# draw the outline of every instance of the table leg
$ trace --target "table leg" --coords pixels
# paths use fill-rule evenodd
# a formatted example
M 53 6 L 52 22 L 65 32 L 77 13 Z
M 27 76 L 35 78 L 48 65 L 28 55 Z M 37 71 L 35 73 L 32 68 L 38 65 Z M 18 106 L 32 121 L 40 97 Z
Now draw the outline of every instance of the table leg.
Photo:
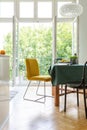
M 52 89 L 52 95 L 54 96 L 54 100 L 55 106 L 59 106 L 59 86 L 53 86 Z

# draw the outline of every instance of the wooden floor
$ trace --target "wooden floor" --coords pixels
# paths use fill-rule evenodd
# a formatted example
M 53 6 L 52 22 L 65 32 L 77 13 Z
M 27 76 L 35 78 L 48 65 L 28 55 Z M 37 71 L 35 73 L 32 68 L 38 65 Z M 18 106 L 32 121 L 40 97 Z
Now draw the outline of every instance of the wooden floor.
M 83 97 L 81 93 L 80 98 L 80 104 L 79 108 L 77 107 L 76 100 L 76 94 L 70 94 L 68 95 L 67 106 L 67 111 L 65 114 L 64 109 L 64 98 L 62 95 L 60 98 L 60 106 L 59 108 L 54 106 L 54 98 L 47 98 L 45 104 L 37 103 L 24 100 L 23 101 L 23 96 L 25 89 L 25 87 L 20 87 L 16 88 L 16 92 L 17 90 L 18 92 L 14 98 L 10 101 L 9 115 L 9 119 L 7 123 L 3 129 L 4 130 L 87 130 L 87 119 L 85 119 L 85 116 L 83 102 Z

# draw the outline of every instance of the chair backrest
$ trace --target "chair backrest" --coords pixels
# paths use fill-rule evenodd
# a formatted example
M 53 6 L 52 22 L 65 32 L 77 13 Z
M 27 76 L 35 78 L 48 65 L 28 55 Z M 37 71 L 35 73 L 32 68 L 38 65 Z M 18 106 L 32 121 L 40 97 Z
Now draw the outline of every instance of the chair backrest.
M 87 84 L 87 67 L 86 69 L 87 65 L 87 61 L 86 61 L 83 68 L 82 78 L 82 82 L 81 82 L 83 85 Z
M 26 68 L 27 78 L 30 79 L 34 76 L 40 75 L 39 74 L 39 66 L 37 60 L 32 58 L 33 59 L 28 58 L 26 59 L 25 60 L 26 64 Z

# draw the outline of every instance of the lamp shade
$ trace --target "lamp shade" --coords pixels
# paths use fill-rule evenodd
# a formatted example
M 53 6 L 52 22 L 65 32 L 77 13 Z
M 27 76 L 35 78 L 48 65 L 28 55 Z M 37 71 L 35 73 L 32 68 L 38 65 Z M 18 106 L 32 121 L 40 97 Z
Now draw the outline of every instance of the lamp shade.
M 61 15 L 67 17 L 71 17 L 71 18 L 80 16 L 81 15 L 83 11 L 83 7 L 79 4 L 75 3 L 68 3 L 70 4 L 65 4 L 61 6 L 60 10 L 59 10 Z

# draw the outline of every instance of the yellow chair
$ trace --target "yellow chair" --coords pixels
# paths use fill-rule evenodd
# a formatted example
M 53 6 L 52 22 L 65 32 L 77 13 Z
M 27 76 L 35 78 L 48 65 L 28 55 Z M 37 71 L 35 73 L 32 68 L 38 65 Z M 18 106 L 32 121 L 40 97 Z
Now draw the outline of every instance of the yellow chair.
M 28 85 L 23 97 L 25 101 L 26 100 L 37 102 L 45 103 L 47 95 L 46 97 L 46 91 L 45 82 L 51 81 L 51 76 L 49 75 L 40 75 L 38 62 L 36 61 L 38 60 L 34 59 L 27 58 L 26 60 L 25 58 L 26 66 L 26 74 L 27 78 L 29 81 Z M 34 100 L 27 98 L 25 98 L 25 96 L 30 85 L 31 81 L 39 81 L 38 87 L 37 88 L 36 93 L 38 96 L 42 96 L 38 98 L 39 99 Z M 42 95 L 38 94 L 39 84 L 40 86 L 40 81 L 43 81 L 44 83 L 44 94 Z M 40 101 L 40 99 L 41 99 L 44 98 L 44 101 Z

